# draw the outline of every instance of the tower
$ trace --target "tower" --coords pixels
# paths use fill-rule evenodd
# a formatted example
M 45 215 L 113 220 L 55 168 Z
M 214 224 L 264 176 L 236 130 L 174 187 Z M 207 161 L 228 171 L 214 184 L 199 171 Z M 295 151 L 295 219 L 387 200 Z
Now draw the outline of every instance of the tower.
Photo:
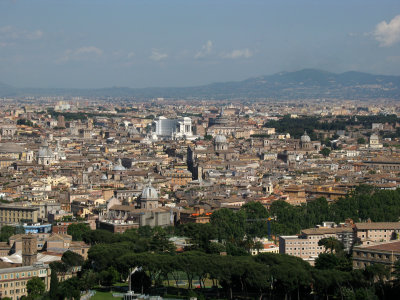
M 26 154 L 26 160 L 29 164 L 30 163 L 32 162 L 34 158 L 34 154 L 33 151 L 28 151 Z
M 34 264 L 37 260 L 37 242 L 36 237 L 33 237 L 35 236 L 28 234 L 30 235 L 24 235 L 22 238 L 22 266 L 30 266 Z

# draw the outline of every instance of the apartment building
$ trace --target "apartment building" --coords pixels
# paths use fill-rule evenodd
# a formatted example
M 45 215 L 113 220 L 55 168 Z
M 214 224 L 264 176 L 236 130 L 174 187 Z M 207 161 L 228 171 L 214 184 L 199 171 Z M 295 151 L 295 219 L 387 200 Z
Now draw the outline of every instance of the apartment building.
M 22 222 L 25 223 L 29 222 L 30 223 L 37 223 L 39 215 L 39 209 L 30 206 L 16 205 L 8 205 L 0 205 L 0 225 L 17 224 Z
M 382 264 L 389 267 L 393 270 L 394 264 L 400 257 L 400 241 L 393 241 L 391 242 L 386 242 L 373 245 L 362 245 L 354 247 L 353 252 L 353 267 L 357 269 L 365 268 L 366 266 L 374 264 Z
M 51 270 L 49 266 L 41 262 L 37 262 L 30 266 L 25 266 L 12 268 L 8 268 L 0 269 L 0 298 L 7 297 L 13 300 L 21 299 L 22 296 L 27 296 L 27 290 L 26 285 L 28 281 L 34 277 L 38 277 L 44 281 L 45 285 L 47 291 L 50 287 L 50 278 Z
M 324 247 L 317 244 L 322 239 L 332 237 L 337 239 L 343 243 L 347 252 L 350 248 L 354 239 L 354 235 L 352 227 L 348 226 L 338 227 L 327 227 L 330 226 L 336 226 L 332 223 L 326 223 L 325 226 L 317 228 L 313 228 L 302 230 L 300 235 L 286 236 L 281 236 L 279 239 L 279 253 L 291 255 L 299 257 L 309 262 L 313 265 L 315 260 L 319 254 L 325 251 Z
M 356 237 L 363 245 L 367 245 L 384 242 L 387 242 L 398 239 L 400 231 L 400 222 L 368 222 L 364 223 L 355 223 L 354 228 L 355 233 Z

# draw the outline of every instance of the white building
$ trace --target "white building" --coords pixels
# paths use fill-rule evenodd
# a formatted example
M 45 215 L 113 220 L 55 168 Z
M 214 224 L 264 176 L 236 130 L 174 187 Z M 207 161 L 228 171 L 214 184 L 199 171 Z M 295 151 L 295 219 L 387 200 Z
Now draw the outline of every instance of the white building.
M 369 144 L 370 148 L 377 149 L 379 149 L 383 147 L 383 145 L 381 144 L 379 140 L 379 136 L 375 133 L 371 135 L 370 138 Z
M 157 138 L 162 139 L 179 139 L 183 138 L 190 139 L 194 139 L 197 137 L 193 136 L 192 127 L 192 122 L 191 118 L 187 117 L 182 117 L 175 119 L 168 119 L 162 116 L 159 116 L 153 120 L 152 127 L 152 134 L 157 136 Z

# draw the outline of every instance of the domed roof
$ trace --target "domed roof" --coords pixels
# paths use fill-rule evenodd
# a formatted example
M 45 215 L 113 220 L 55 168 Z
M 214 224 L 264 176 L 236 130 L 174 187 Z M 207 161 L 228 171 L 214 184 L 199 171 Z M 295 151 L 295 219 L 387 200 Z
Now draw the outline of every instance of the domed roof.
M 370 140 L 379 140 L 379 136 L 377 134 L 373 133 L 370 137 Z
M 303 135 L 301 137 L 301 142 L 305 143 L 307 142 L 311 142 L 311 139 L 308 135 L 306 131 L 305 131 Z
M 116 164 L 113 168 L 113 171 L 125 171 L 126 169 L 123 165 L 122 167 L 122 163 L 121 159 L 118 159 L 118 161 L 117 166 Z
M 136 127 L 132 126 L 133 127 L 129 127 L 128 132 L 129 134 L 134 135 L 138 135 L 140 134 Z
M 159 197 L 157 190 L 150 185 L 144 188 L 142 192 L 141 199 L 145 200 L 158 199 Z
M 226 143 L 227 141 L 226 137 L 223 135 L 217 135 L 215 138 L 215 143 Z
M 107 175 L 105 174 L 103 174 L 101 178 L 101 180 L 108 180 Z
M 38 153 L 38 157 L 51 157 L 53 154 L 52 150 L 49 147 L 47 141 L 44 141 L 42 145 L 39 149 Z
M 0 143 L 0 153 L 20 153 L 24 151 L 23 147 L 15 143 L 8 142 L 6 143 Z

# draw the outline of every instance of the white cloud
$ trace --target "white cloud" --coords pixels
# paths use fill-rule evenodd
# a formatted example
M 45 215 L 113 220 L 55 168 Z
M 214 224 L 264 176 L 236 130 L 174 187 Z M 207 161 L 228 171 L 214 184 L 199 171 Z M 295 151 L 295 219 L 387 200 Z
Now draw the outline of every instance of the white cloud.
M 230 52 L 221 54 L 222 59 L 223 58 L 230 59 L 249 58 L 252 57 L 254 53 L 247 48 L 245 49 L 237 49 Z
M 43 37 L 43 32 L 40 30 L 35 30 L 37 31 L 27 33 L 26 36 L 28 39 L 33 40 L 39 39 Z
M 74 53 L 75 55 L 86 54 L 94 54 L 98 56 L 101 56 L 103 54 L 103 50 L 100 49 L 96 47 L 92 46 L 87 46 L 83 47 L 76 49 Z
M 6 47 L 14 45 L 13 43 L 5 42 L 0 42 L 0 48 Z
M 134 52 L 130 52 L 127 54 L 127 58 L 130 59 L 134 57 L 135 55 L 135 53 Z
M 195 54 L 194 58 L 197 59 L 203 58 L 208 55 L 211 54 L 213 46 L 213 44 L 211 40 L 208 40 L 202 47 L 202 49 Z
M 58 58 L 57 62 L 64 62 L 72 60 L 87 60 L 95 58 L 97 58 L 103 55 L 103 50 L 94 46 L 85 46 L 73 50 L 69 49 L 65 51 L 63 56 L 59 59 Z
M 0 39 L 3 40 L 34 40 L 41 39 L 44 35 L 43 31 L 39 30 L 29 31 L 25 30 L 21 30 L 10 25 L 6 25 L 8 26 L 0 27 Z
M 383 47 L 388 47 L 400 41 L 400 15 L 396 15 L 388 24 L 385 20 L 377 24 L 374 31 L 373 30 L 372 34 L 379 43 L 380 41 L 380 46 Z
M 156 61 L 160 61 L 165 59 L 169 56 L 165 53 L 158 52 L 160 51 L 156 49 L 152 49 L 152 54 L 148 57 L 152 60 Z

